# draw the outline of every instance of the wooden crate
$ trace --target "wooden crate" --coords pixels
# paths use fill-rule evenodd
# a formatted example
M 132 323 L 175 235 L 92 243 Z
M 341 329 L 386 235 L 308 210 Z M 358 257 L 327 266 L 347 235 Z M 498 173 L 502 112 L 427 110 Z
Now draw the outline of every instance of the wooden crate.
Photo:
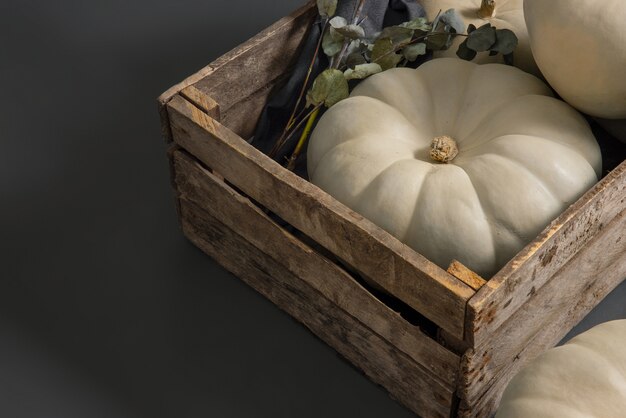
M 291 173 L 247 143 L 270 90 L 283 79 L 316 12 L 313 3 L 309 3 L 172 88 L 159 98 L 178 211 L 184 234 L 207 254 L 304 324 L 408 408 L 423 417 L 486 417 L 495 410 L 504 387 L 521 366 L 556 343 L 626 277 L 626 210 L 626 161 L 616 168 L 557 219 L 488 282 L 456 262 L 445 271 L 313 185 Z M 360 277 L 375 281 L 385 294 L 369 288 Z M 293 227 L 288 229 L 274 221 L 276 215 Z

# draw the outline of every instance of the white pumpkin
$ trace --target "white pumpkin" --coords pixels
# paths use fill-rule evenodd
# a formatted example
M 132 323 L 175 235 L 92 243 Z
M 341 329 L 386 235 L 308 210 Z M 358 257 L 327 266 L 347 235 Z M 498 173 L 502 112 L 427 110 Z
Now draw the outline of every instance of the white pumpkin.
M 535 59 L 545 78 L 564 100 L 585 113 L 593 116 L 610 119 L 626 119 L 626 2 L 622 0 L 579 0 L 574 2 L 570 0 L 524 0 L 524 11 L 532 49 Z
M 481 275 L 490 276 L 539 233 L 546 225 L 597 181 L 601 166 L 600 150 L 585 119 L 566 103 L 550 97 L 550 89 L 535 77 L 516 68 L 500 64 L 479 65 L 458 59 L 444 58 L 427 62 L 416 70 L 403 68 L 389 70 L 372 76 L 357 86 L 350 97 L 333 106 L 323 115 L 311 136 L 308 152 L 308 172 L 311 181 L 348 206 L 380 226 L 440 266 L 446 268 L 452 259 L 457 259 Z M 453 138 L 458 146 L 458 156 L 446 164 L 431 160 L 431 144 L 438 135 Z M 442 141 L 440 153 L 445 155 L 446 141 Z
M 505 390 L 497 413 L 496 418 L 622 418 L 626 416 L 626 320 L 616 320 L 599 325 L 577 336 L 564 345 L 550 350 L 533 361 L 514 377 Z
M 540 73 L 533 59 L 523 14 L 523 0 L 421 0 L 429 19 L 434 19 L 440 11 L 445 11 L 452 8 L 457 10 L 465 22 L 465 29 L 470 24 L 480 27 L 486 23 L 490 23 L 498 29 L 510 29 L 518 36 L 519 43 L 514 53 L 514 65 L 539 77 Z M 453 44 L 448 50 L 435 52 L 434 57 L 456 57 L 457 46 L 466 38 L 458 36 L 454 39 Z M 490 56 L 488 52 L 481 52 L 472 62 L 480 63 L 503 62 L 502 55 Z

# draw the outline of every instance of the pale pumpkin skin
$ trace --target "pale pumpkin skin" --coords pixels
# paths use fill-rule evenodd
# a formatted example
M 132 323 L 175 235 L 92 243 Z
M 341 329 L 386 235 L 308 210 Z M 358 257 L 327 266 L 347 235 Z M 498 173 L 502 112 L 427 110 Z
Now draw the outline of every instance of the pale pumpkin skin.
M 416 70 L 403 68 L 389 70 L 372 76 L 357 86 L 349 97 L 329 109 L 322 117 L 312 134 L 308 148 L 308 172 L 311 181 L 349 207 L 358 212 L 443 268 L 455 258 L 485 277 L 491 276 L 559 214 L 596 182 L 601 165 L 599 148 L 584 118 L 567 104 L 550 97 L 550 89 L 535 77 L 516 68 L 499 64 L 479 65 L 458 59 L 442 58 L 427 62 Z M 447 134 L 458 142 L 459 154 L 448 164 L 436 163 L 429 158 L 429 148 L 433 137 Z
M 503 395 L 496 418 L 623 418 L 626 414 L 626 320 L 616 320 L 599 325 L 577 336 L 564 345 L 550 350 L 533 361 L 514 377 L 507 387 Z
M 626 119 L 626 2 L 622 0 L 601 0 L 524 0 L 524 11 L 532 49 L 536 61 L 546 79 L 564 100 L 581 111 L 593 116 L 609 119 Z
M 523 0 L 496 0 L 496 5 L 493 17 L 480 18 L 478 12 L 481 7 L 481 0 L 421 0 L 420 2 L 424 7 L 429 20 L 433 20 L 441 10 L 443 12 L 452 8 L 458 11 L 465 22 L 465 29 L 470 24 L 480 27 L 486 23 L 490 23 L 498 29 L 508 29 L 513 31 L 518 38 L 519 42 L 514 54 L 514 65 L 527 72 L 540 76 L 540 72 L 533 58 L 523 13 Z M 434 52 L 434 57 L 456 57 L 458 46 L 466 37 L 457 36 L 448 50 Z M 478 63 L 503 63 L 503 55 L 489 56 L 489 52 L 481 52 L 472 61 Z

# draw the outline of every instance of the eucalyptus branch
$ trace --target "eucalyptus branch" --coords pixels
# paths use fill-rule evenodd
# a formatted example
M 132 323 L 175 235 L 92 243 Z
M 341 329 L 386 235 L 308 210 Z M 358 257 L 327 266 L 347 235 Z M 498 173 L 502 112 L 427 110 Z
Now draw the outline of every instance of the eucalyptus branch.
M 288 161 L 287 169 L 292 170 L 295 168 L 295 164 L 309 136 L 311 130 L 319 114 L 321 105 L 317 105 L 308 116 L 306 125 L 292 154 Z M 334 58 L 330 68 L 336 69 L 340 66 L 346 52 L 352 40 L 347 37 L 344 41 L 341 51 Z M 352 24 L 358 24 L 363 8 L 365 4 L 365 0 L 360 0 L 356 7 L 352 19 Z M 298 129 L 294 128 L 294 132 Z
M 350 90 L 348 80 L 362 80 L 376 73 L 412 62 L 428 52 L 449 49 L 455 36 L 465 37 L 455 53 L 464 60 L 472 60 L 478 53 L 488 51 L 490 55 L 503 54 L 506 63 L 512 64 L 514 50 L 518 42 L 514 33 L 507 29 L 496 29 L 489 22 L 478 28 L 471 24 L 466 27 L 460 14 L 453 9 L 438 13 L 432 22 L 420 17 L 393 26 L 385 27 L 373 40 L 367 37 L 361 25 L 367 17 L 361 17 L 366 0 L 359 0 L 356 4 L 351 21 L 339 16 L 334 16 L 338 0 L 317 0 L 319 14 L 324 20 L 324 25 L 316 46 L 315 52 L 294 108 L 281 135 L 269 155 L 274 156 L 291 138 L 295 133 L 302 129 L 300 137 L 292 154 L 287 160 L 287 168 L 292 170 L 309 137 L 322 106 L 330 107 L 349 96 Z M 329 67 L 316 76 L 308 90 L 310 74 L 321 49 L 330 59 Z M 483 5 L 494 6 L 496 0 L 482 0 Z M 307 104 L 300 110 L 302 99 L 305 95 Z M 305 112 L 313 105 L 312 111 Z
M 345 39 L 341 50 L 338 54 L 334 56 L 331 63 L 330 68 L 338 68 L 340 66 L 346 51 L 349 46 L 351 39 Z M 358 24 L 365 2 L 365 0 L 360 0 L 358 4 L 356 5 L 352 20 L 352 24 Z
M 375 59 L 370 62 L 373 63 L 377 63 L 385 57 L 398 52 L 407 46 L 418 43 L 427 39 L 429 35 L 435 34 L 439 34 L 435 32 L 428 32 L 430 33 L 411 39 L 411 41 L 399 44 L 393 49 L 381 55 Z M 462 36 L 467 37 L 469 34 L 455 33 L 447 33 L 447 35 L 452 36 Z

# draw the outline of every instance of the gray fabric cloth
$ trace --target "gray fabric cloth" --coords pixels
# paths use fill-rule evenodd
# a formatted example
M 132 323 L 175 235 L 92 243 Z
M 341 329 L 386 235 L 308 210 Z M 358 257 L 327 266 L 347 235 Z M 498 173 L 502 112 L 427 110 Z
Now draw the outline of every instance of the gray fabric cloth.
M 285 83 L 273 91 L 265 106 L 257 125 L 252 143 L 256 147 L 267 154 L 281 134 L 295 104 L 314 52 L 322 28 L 321 19 L 317 19 L 313 24 L 309 33 L 301 45 L 301 51 L 291 74 Z M 421 5 L 415 0 L 366 0 L 361 14 L 362 24 L 367 36 L 374 35 L 385 27 L 425 16 L 425 12 Z M 358 0 L 339 0 L 336 15 L 341 16 L 351 22 Z M 275 158 L 279 162 L 283 163 L 286 157 L 290 156 L 301 133 L 296 132 Z M 324 54 L 320 53 L 313 67 L 313 71 L 309 83 L 322 71 L 328 67 L 328 60 Z M 295 172 L 306 178 L 306 168 L 304 164 L 298 164 Z M 304 161 L 304 152 L 299 160 Z
M 382 30 L 383 27 L 426 16 L 424 10 L 420 4 L 414 0 L 391 0 L 383 1 L 372 0 L 365 1 L 360 18 L 367 17 L 362 24 L 367 36 L 371 36 L 376 33 Z M 359 0 L 348 0 L 346 1 L 339 1 L 336 14 L 345 18 L 349 21 L 353 16 Z

